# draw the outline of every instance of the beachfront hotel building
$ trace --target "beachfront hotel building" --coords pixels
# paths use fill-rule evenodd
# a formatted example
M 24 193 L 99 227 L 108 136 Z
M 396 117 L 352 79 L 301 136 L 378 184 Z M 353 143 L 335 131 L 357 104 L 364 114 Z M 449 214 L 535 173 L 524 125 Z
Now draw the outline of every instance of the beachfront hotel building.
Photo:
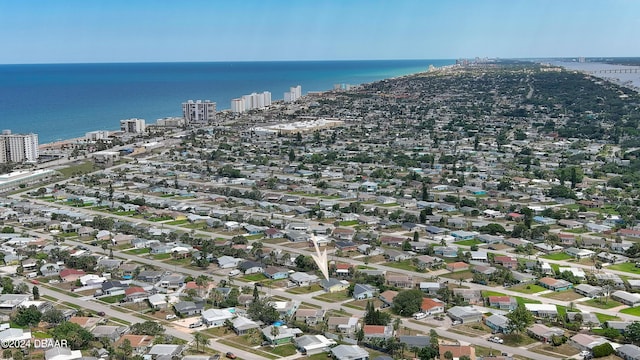
M 96 130 L 98 131 L 93 131 L 85 133 L 85 140 L 90 141 L 92 141 L 105 140 L 109 138 L 110 132 L 106 130 Z
M 301 96 L 301 86 L 299 85 L 294 87 L 290 87 L 290 91 L 284 93 L 284 102 L 294 102 L 298 100 Z
M 240 98 L 232 99 L 231 102 L 231 109 L 233 113 L 240 113 L 256 109 L 262 109 L 271 105 L 272 101 L 271 92 L 265 91 L 261 93 L 253 93 L 248 95 L 244 95 Z
M 195 101 L 189 100 L 182 104 L 183 116 L 187 124 L 198 123 L 208 123 L 216 121 L 216 103 L 209 100 L 199 100 Z
M 122 132 L 129 133 L 144 133 L 146 129 L 145 119 L 132 118 L 128 119 L 120 120 L 120 128 Z
M 12 134 L 10 130 L 4 130 L 0 136 L 0 163 L 4 163 L 11 162 L 15 163 L 30 162 L 36 162 L 39 156 L 38 147 L 38 134 Z

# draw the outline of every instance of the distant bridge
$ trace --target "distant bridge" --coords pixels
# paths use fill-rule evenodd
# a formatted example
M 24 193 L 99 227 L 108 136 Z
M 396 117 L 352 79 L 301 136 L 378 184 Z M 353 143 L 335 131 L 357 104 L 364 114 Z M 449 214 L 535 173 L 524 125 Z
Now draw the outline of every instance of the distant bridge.
M 631 69 L 612 69 L 602 70 L 588 71 L 588 73 L 593 74 L 620 73 L 636 73 L 640 72 L 640 68 L 635 68 Z

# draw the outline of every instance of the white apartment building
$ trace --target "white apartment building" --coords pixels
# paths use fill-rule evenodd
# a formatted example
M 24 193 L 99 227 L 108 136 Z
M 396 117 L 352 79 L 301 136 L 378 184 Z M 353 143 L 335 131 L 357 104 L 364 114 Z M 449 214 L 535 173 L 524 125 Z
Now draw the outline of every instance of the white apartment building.
M 195 101 L 191 100 L 186 101 L 188 102 L 182 103 L 183 115 L 184 119 L 186 120 L 187 124 L 196 123 L 205 123 L 214 122 L 216 119 L 216 103 L 209 100 L 199 100 Z
M 88 141 L 92 141 L 103 140 L 108 139 L 110 132 L 106 130 L 97 130 L 99 131 L 95 131 L 87 132 L 85 135 L 85 139 Z
M 284 101 L 287 102 L 294 102 L 298 100 L 302 95 L 301 86 L 299 85 L 294 87 L 290 87 L 290 91 L 284 93 Z
M 122 132 L 129 133 L 144 133 L 146 129 L 145 119 L 132 118 L 128 119 L 120 120 L 120 128 Z
M 162 127 L 181 127 L 185 125 L 185 119 L 181 117 L 167 117 L 165 118 L 157 119 L 157 126 Z
M 36 162 L 39 156 L 38 147 L 38 134 L 11 134 L 11 131 L 5 129 L 0 137 L 0 163 L 12 162 L 16 163 L 20 163 L 25 161 L 30 162 Z
M 231 111 L 234 113 L 241 113 L 245 111 L 244 99 L 242 98 L 231 99 Z
M 231 108 L 232 112 L 237 113 L 241 113 L 245 111 L 249 111 L 255 109 L 261 109 L 267 107 L 271 105 L 271 92 L 265 91 L 261 93 L 255 93 L 244 95 L 240 98 L 233 99 L 231 102 Z

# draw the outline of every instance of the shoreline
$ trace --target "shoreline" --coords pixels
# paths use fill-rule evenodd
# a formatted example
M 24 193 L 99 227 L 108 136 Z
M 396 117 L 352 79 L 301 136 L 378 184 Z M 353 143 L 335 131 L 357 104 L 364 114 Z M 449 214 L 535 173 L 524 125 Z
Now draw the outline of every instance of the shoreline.
M 438 66 L 434 66 L 430 64 L 422 71 L 414 72 L 402 75 L 387 77 L 373 81 L 356 84 L 347 84 L 356 87 L 381 81 L 384 81 L 396 79 L 413 76 L 434 71 L 446 70 L 454 68 L 458 65 L 454 64 L 444 65 Z M 39 151 L 61 150 L 63 147 L 76 144 L 87 141 L 84 135 L 79 137 L 73 137 L 66 139 L 62 139 L 51 142 L 43 143 L 38 145 Z M 304 97 L 309 96 L 310 92 L 323 94 L 336 90 L 334 89 L 326 89 L 328 90 L 312 91 L 307 91 L 307 94 L 302 96 Z M 232 110 L 226 108 L 221 110 L 217 110 L 218 113 L 228 113 Z M 111 132 L 109 133 L 117 132 L 117 130 L 105 130 Z M 277 100 L 273 103 L 278 103 L 284 100 Z M 156 125 L 154 124 L 147 124 L 147 126 Z M 342 91 L 353 91 L 351 90 L 339 90 Z

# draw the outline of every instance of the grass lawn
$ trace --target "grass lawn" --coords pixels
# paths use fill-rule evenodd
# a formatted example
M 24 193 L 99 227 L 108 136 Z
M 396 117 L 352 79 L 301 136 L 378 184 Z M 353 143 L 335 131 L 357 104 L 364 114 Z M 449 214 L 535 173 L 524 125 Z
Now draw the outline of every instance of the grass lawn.
M 528 284 L 526 285 L 520 285 L 509 288 L 510 290 L 526 294 L 533 294 L 547 290 L 543 287 L 535 284 Z
M 358 220 L 352 220 L 348 221 L 341 221 L 339 222 L 339 226 L 351 226 L 356 225 L 358 224 Z
M 287 290 L 287 292 L 294 294 L 306 294 L 322 290 L 321 286 L 317 284 L 313 284 L 313 285 L 301 287 L 298 287 Z
M 508 334 L 502 336 L 503 342 L 504 340 L 504 345 L 516 347 L 523 346 L 531 344 L 536 342 L 538 341 L 526 335 L 520 334 Z
M 634 307 L 621 310 L 619 311 L 622 313 L 623 313 L 636 316 L 640 316 L 640 306 L 638 307 Z
M 348 296 L 347 291 L 339 291 L 341 292 L 327 293 L 313 297 L 315 299 L 330 302 L 338 302 L 350 299 L 352 298 Z
M 153 257 L 154 260 L 165 260 L 171 258 L 171 254 L 167 253 L 163 254 L 155 254 Z
M 608 266 L 607 269 L 622 271 L 631 273 L 636 274 L 640 274 L 640 268 L 636 267 L 634 263 L 619 263 L 621 264 L 616 264 Z
M 442 277 L 446 277 L 446 278 L 458 280 L 463 279 L 470 279 L 473 277 L 473 273 L 469 270 L 464 270 L 466 271 L 460 271 L 441 275 Z
M 254 274 L 250 274 L 242 276 L 242 279 L 248 281 L 252 282 L 255 281 L 261 281 L 267 279 L 267 278 L 264 274 L 260 273 L 256 273 Z
M 534 304 L 538 304 L 543 303 L 540 301 L 528 298 L 519 297 L 515 297 L 517 301 L 518 304 L 524 304 L 529 303 Z
M 58 170 L 66 178 L 73 176 L 83 174 L 99 170 L 92 162 L 87 161 L 77 164 Z
M 559 266 L 560 268 L 559 264 L 552 264 L 554 263 L 550 264 L 550 266 L 554 272 L 555 274 L 559 274 Z
M 484 242 L 474 239 L 469 239 L 471 240 L 466 240 L 454 242 L 454 244 L 465 246 L 471 246 L 481 244 Z
M 559 253 L 549 254 L 541 256 L 541 258 L 552 260 L 565 260 L 572 259 L 573 257 L 565 253 L 561 252 Z
M 263 349 L 276 355 L 278 355 L 282 357 L 290 356 L 296 354 L 297 352 L 296 348 L 294 344 L 287 344 L 283 345 L 277 346 L 273 348 L 263 348 Z
M 395 268 L 400 269 L 411 271 L 417 271 L 417 269 L 415 265 L 414 267 L 412 260 L 402 260 L 404 261 L 395 262 L 397 261 L 389 262 L 388 262 L 383 265 Z
M 545 294 L 540 296 L 553 299 L 567 301 L 571 301 L 585 297 L 579 294 L 578 294 L 572 290 L 568 290 L 564 291 L 556 292 Z
M 146 248 L 142 248 L 140 249 L 133 249 L 124 251 L 125 253 L 130 254 L 139 255 L 144 254 L 148 254 L 150 251 L 150 249 Z
M 558 355 L 563 355 L 559 357 L 570 357 L 575 355 L 579 353 L 579 350 L 567 343 L 557 346 L 553 346 L 550 344 L 544 344 L 536 346 L 530 349 L 531 351 L 539 353 L 545 355 L 554 356 L 558 357 Z
M 99 298 L 101 301 L 112 304 L 121 302 L 119 301 L 123 299 L 124 299 L 125 295 L 123 294 L 119 295 L 116 295 L 104 297 Z
M 246 236 L 244 237 L 248 240 L 258 240 L 264 237 L 264 234 L 255 234 Z
M 604 309 L 608 309 L 617 307 L 623 305 L 623 304 L 614 300 L 610 299 L 606 302 L 602 302 L 598 299 L 591 299 L 589 300 L 581 303 L 589 306 Z
M 596 312 L 595 314 L 600 322 L 603 323 L 607 321 L 614 320 L 612 321 L 619 320 L 620 320 L 620 318 L 616 316 L 599 313 Z
M 181 220 L 175 220 L 166 222 L 165 224 L 170 225 L 180 225 L 188 223 L 188 221 L 187 219 L 183 219 Z
M 486 291 L 482 291 L 482 295 L 483 297 L 496 296 L 506 296 L 506 294 L 498 292 L 485 290 Z

